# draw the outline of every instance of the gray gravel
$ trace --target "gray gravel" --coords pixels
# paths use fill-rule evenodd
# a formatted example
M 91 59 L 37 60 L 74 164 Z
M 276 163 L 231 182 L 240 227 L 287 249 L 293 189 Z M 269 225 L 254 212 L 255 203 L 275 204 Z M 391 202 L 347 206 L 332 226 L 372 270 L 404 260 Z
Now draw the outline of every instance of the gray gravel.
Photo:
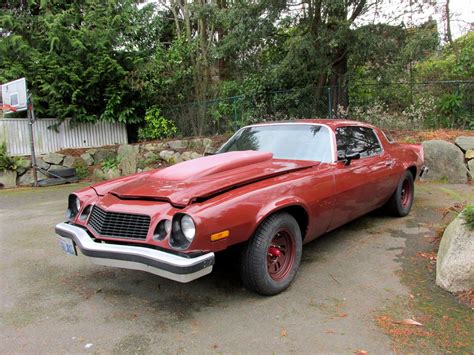
M 417 193 L 417 200 L 412 215 L 402 219 L 391 218 L 377 212 L 362 218 L 305 246 L 303 253 L 303 262 L 296 281 L 290 289 L 278 296 L 267 298 L 250 293 L 241 286 L 234 262 L 218 265 L 211 275 L 188 284 L 180 284 L 142 272 L 95 266 L 82 257 L 67 256 L 57 246 L 53 226 L 63 220 L 67 194 L 82 185 L 72 185 L 47 188 L 0 191 L 0 353 L 57 353 L 61 352 L 84 353 L 259 353 L 315 353 L 326 352 L 351 353 L 363 349 L 373 353 L 391 352 L 390 339 L 377 327 L 373 317 L 384 305 L 398 297 L 408 297 L 408 291 L 401 283 L 397 273 L 401 268 L 401 256 L 407 235 L 423 235 L 431 232 L 426 225 L 418 223 L 417 212 L 422 211 L 425 219 L 429 212 L 473 191 L 468 185 L 434 185 L 420 184 Z M 439 214 L 432 213 L 434 223 Z M 446 193 L 447 186 L 452 193 Z

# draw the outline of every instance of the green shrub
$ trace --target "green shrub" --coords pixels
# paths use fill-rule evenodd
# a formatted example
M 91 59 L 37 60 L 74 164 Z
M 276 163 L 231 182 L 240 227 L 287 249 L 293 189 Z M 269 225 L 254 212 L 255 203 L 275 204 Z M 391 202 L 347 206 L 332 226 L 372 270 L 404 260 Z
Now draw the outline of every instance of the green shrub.
M 9 156 L 7 152 L 6 144 L 2 143 L 1 145 L 0 143 L 0 171 L 16 171 L 22 161 L 22 159 L 18 157 Z
M 463 211 L 463 216 L 469 229 L 474 230 L 474 205 L 468 205 Z
M 167 119 L 163 116 L 162 117 L 161 111 L 156 105 L 147 110 L 145 117 L 145 126 L 139 129 L 138 133 L 138 137 L 140 141 L 160 139 L 175 137 L 178 131 L 174 121 Z
M 105 159 L 101 165 L 103 171 L 107 171 L 111 169 L 117 169 L 120 162 L 119 162 L 118 158 L 114 157 L 109 158 Z

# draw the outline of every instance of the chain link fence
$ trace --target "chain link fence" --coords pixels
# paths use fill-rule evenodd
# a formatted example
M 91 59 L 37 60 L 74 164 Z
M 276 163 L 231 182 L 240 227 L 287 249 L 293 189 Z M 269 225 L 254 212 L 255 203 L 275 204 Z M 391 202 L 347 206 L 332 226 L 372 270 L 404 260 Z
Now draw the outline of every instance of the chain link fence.
M 353 82 L 347 88 L 335 87 L 309 88 L 263 92 L 255 95 L 243 95 L 198 102 L 194 102 L 162 108 L 164 117 L 174 120 L 183 135 L 217 134 L 233 131 L 245 125 L 261 122 L 308 118 L 351 118 L 375 124 L 385 128 L 419 129 L 424 128 L 453 128 L 474 129 L 474 81 L 439 81 L 423 83 L 376 83 L 372 84 Z M 340 103 L 349 102 L 348 106 Z

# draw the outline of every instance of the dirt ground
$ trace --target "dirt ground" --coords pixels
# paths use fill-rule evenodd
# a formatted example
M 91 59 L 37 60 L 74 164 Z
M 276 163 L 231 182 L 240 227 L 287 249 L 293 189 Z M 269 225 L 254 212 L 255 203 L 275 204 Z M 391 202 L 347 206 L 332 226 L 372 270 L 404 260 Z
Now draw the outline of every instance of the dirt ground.
M 275 297 L 263 297 L 250 293 L 242 287 L 233 261 L 218 264 L 212 274 L 189 284 L 179 284 L 147 273 L 96 266 L 89 263 L 85 257 L 69 257 L 58 248 L 54 233 L 54 224 L 63 221 L 67 195 L 82 185 L 34 189 L 19 189 L 0 192 L 0 353 L 259 353 L 353 353 L 364 350 L 370 353 L 437 351 L 441 352 L 473 350 L 474 326 L 472 310 L 432 284 L 432 262 L 423 253 L 432 252 L 437 233 L 454 215 L 449 213 L 443 218 L 446 207 L 465 201 L 474 201 L 474 189 L 468 185 L 419 184 L 413 211 L 408 217 L 400 219 L 388 217 L 377 211 L 304 246 L 303 261 L 296 281 L 289 290 Z M 411 317 L 424 324 L 413 333 L 401 338 L 395 321 Z M 440 343 L 438 333 L 448 330 L 435 327 L 443 317 L 454 318 L 462 327 L 449 326 L 451 343 Z M 433 296 L 431 302 L 425 303 L 425 295 Z

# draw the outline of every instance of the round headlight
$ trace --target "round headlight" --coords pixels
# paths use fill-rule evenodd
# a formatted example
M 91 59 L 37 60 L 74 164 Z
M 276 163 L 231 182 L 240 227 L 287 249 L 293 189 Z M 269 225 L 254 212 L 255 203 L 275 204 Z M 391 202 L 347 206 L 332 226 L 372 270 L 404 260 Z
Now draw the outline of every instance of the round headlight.
M 163 220 L 161 221 L 160 221 L 155 229 L 153 237 L 154 240 L 163 240 L 171 231 L 171 221 L 169 220 Z
M 79 212 L 80 211 L 81 203 L 79 198 L 74 194 L 70 194 L 68 198 L 68 208 L 66 212 L 66 218 L 71 219 L 75 218 Z
M 182 232 L 186 239 L 190 242 L 194 239 L 195 233 L 195 225 L 193 219 L 189 216 L 184 214 L 180 221 L 181 228 Z
M 92 207 L 92 205 L 87 205 L 89 206 L 85 207 L 79 217 L 81 221 L 85 221 L 88 217 L 91 211 Z

